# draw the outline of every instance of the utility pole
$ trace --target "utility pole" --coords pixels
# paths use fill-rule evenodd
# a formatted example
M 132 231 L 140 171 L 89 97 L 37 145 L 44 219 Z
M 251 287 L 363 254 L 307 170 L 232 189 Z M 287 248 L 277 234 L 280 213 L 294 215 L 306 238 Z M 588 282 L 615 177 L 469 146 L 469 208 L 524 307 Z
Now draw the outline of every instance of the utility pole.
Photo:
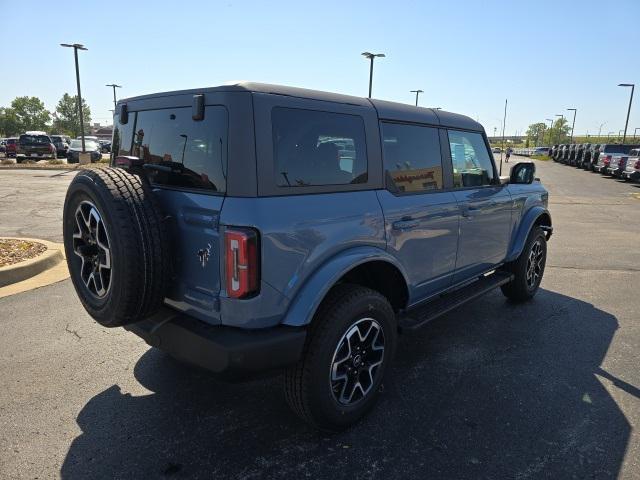
M 369 59 L 370 59 L 370 70 L 369 85 L 369 89 L 368 98 L 371 98 L 372 94 L 372 88 L 373 68 L 374 58 L 379 57 L 385 57 L 385 54 L 382 53 L 376 54 L 368 52 L 362 52 L 364 53 L 360 54 Z
M 83 117 L 82 98 L 81 94 L 80 81 L 78 59 L 78 50 L 88 50 L 81 44 L 59 44 L 64 47 L 73 48 L 74 50 L 75 65 L 77 86 L 78 107 L 79 121 L 80 121 L 81 139 L 82 153 L 85 153 L 85 141 L 84 126 Z
M 420 93 L 423 93 L 423 90 L 417 89 L 419 90 L 412 90 L 409 92 L 417 94 L 416 95 L 415 100 L 415 106 L 418 106 L 418 98 Z

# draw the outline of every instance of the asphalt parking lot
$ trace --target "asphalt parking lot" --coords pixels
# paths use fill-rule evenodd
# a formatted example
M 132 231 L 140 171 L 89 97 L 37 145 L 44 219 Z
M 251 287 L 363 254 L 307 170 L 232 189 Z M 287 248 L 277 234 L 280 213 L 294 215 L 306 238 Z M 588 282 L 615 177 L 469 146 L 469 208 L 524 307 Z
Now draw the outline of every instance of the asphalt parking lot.
M 629 184 L 550 162 L 536 162 L 539 176 L 550 191 L 550 206 L 555 228 L 541 291 L 533 301 L 524 305 L 509 305 L 498 290 L 432 322 L 420 335 L 401 338 L 395 364 L 378 405 L 365 421 L 343 434 L 319 435 L 288 412 L 279 377 L 234 384 L 221 383 L 206 373 L 185 367 L 121 329 L 109 330 L 96 325 L 82 309 L 69 280 L 0 300 L 0 478 L 350 478 L 492 478 L 640 478 L 640 294 L 640 184 Z M 61 241 L 60 227 L 65 190 L 73 175 L 59 171 L 0 171 L 0 236 L 29 236 Z

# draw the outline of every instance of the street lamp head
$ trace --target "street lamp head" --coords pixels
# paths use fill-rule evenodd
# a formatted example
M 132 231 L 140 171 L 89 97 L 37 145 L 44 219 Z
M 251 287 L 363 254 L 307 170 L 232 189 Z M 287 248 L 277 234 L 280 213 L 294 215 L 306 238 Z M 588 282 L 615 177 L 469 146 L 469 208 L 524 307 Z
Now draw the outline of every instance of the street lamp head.
M 105 86 L 109 87 L 118 88 L 122 88 L 122 86 L 121 85 L 113 84 L 106 84 Z
M 411 90 L 410 93 L 423 93 L 423 90 L 419 89 L 417 90 Z
M 626 83 L 620 83 L 622 84 L 618 84 L 618 86 L 625 87 L 634 87 L 635 85 L 636 84 Z
M 369 52 L 364 52 L 360 55 L 367 57 L 365 58 L 371 59 L 375 57 L 385 57 L 385 54 L 381 53 L 376 54 Z
M 577 111 L 577 109 L 575 108 L 567 108 L 568 111 Z
M 64 43 L 59 45 L 66 47 L 73 48 L 81 50 L 87 50 L 87 49 L 84 45 L 76 43 L 74 44 L 66 44 Z

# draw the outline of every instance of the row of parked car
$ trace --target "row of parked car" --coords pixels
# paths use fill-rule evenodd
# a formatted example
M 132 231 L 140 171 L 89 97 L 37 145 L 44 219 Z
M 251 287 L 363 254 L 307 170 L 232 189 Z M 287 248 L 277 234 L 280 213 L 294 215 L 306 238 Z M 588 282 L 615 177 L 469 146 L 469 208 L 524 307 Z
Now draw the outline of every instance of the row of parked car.
M 0 152 L 4 152 L 7 158 L 16 158 L 18 163 L 28 159 L 39 158 L 66 158 L 69 163 L 78 163 L 79 155 L 82 151 L 82 141 L 80 136 L 73 140 L 67 135 L 49 135 L 41 131 L 28 131 L 18 137 L 4 139 L 0 140 Z M 101 140 L 94 136 L 85 136 L 85 151 L 90 153 L 92 162 L 99 161 L 102 157 L 102 153 L 109 153 L 111 149 L 111 141 Z
M 560 144 L 548 149 L 548 154 L 554 161 L 608 175 L 625 180 L 640 181 L 640 144 Z

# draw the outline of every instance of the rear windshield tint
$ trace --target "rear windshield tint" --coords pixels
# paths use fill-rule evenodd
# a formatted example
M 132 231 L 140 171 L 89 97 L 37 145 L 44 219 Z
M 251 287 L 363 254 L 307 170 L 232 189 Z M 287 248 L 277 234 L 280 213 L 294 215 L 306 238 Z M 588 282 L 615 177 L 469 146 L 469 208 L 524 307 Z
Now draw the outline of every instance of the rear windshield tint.
M 622 145 L 610 144 L 605 146 L 604 151 L 606 153 L 628 153 L 631 149 L 636 147 L 637 146 L 627 145 Z
M 347 114 L 280 107 L 275 107 L 272 112 L 274 159 L 276 183 L 280 187 L 291 187 L 358 184 L 367 182 L 367 158 L 364 122 L 360 116 Z
M 205 118 L 200 121 L 192 120 L 192 107 L 187 107 L 142 111 L 130 115 L 127 125 L 118 125 L 113 138 L 115 155 L 131 155 L 137 157 L 146 164 L 157 165 L 157 168 L 145 168 L 150 181 L 156 185 L 177 188 L 205 190 L 223 194 L 226 190 L 228 116 L 226 108 L 222 106 L 205 106 Z
M 19 141 L 20 143 L 24 143 L 43 144 L 51 143 L 51 139 L 47 136 L 41 135 L 21 135 Z

